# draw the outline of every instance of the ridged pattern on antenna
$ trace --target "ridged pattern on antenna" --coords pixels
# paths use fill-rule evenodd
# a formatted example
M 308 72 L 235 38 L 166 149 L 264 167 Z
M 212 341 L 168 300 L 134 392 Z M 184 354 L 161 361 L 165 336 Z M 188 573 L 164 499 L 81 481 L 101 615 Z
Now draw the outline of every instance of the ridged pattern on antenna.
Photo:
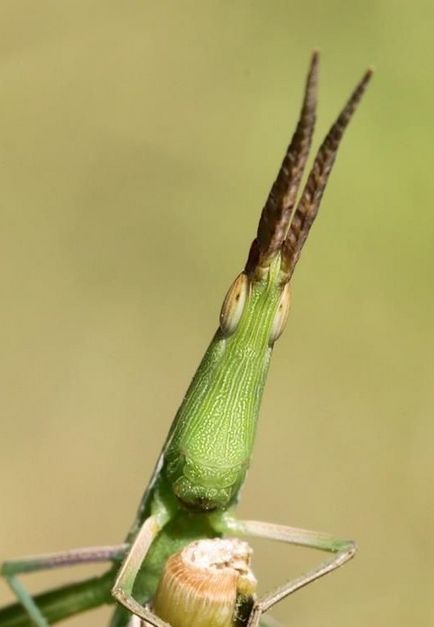
M 368 70 L 353 92 L 339 116 L 327 135 L 318 152 L 301 197 L 293 216 L 287 236 L 282 247 L 282 270 L 285 275 L 285 280 L 290 280 L 305 241 L 318 212 L 322 196 L 335 160 L 339 145 L 345 130 L 364 93 L 372 74 L 372 70 Z
M 279 172 L 270 192 L 262 212 L 258 227 L 257 236 L 253 244 L 246 267 L 247 272 L 259 266 L 265 269 L 270 265 L 271 261 L 280 249 L 285 238 L 298 190 L 310 149 L 315 122 L 316 97 L 319 54 L 315 51 L 312 56 L 306 83 L 304 98 L 298 124 L 284 158 Z

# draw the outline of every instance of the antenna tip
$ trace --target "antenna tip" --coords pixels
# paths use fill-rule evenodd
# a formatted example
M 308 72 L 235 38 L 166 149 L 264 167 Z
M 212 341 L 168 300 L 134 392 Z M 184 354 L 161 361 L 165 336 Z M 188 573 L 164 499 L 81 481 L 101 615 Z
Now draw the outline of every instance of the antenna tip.
M 312 49 L 311 62 L 313 64 L 317 64 L 319 61 L 320 54 L 320 50 L 317 48 Z
M 362 80 L 363 83 L 367 83 L 371 78 L 374 73 L 375 70 L 373 66 L 369 66 L 365 73 L 365 74 Z
M 357 103 L 361 98 L 367 87 L 373 74 L 373 68 L 369 67 L 364 74 L 355 89 L 350 99 L 350 100 Z

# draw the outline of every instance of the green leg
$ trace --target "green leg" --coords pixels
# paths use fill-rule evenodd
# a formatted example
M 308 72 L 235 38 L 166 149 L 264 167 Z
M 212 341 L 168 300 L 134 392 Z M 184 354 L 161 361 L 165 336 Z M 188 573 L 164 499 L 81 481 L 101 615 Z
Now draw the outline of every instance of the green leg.
M 18 579 L 16 575 L 80 564 L 111 561 L 123 557 L 128 548 L 127 544 L 114 546 L 92 547 L 36 556 L 3 562 L 0 566 L 0 575 L 4 577 L 20 602 L 26 610 L 33 622 L 39 627 L 50 627 L 48 623 L 24 585 Z
M 258 627 L 261 615 L 284 598 L 317 579 L 337 569 L 353 557 L 356 551 L 356 545 L 354 541 L 341 539 L 325 533 L 290 527 L 266 522 L 248 521 L 239 521 L 226 519 L 227 531 L 257 537 L 285 542 L 285 543 L 308 547 L 334 553 L 333 557 L 299 577 L 285 583 L 258 599 L 254 606 L 248 622 L 248 627 Z
M 115 582 L 112 592 L 114 598 L 135 616 L 155 627 L 171 627 L 167 623 L 158 618 L 149 608 L 143 606 L 133 598 L 132 593 L 135 580 L 140 568 L 153 541 L 161 529 L 162 525 L 157 516 L 151 516 L 145 520 L 130 549 L 123 563 Z M 131 624 L 135 624 L 135 620 L 133 617 Z

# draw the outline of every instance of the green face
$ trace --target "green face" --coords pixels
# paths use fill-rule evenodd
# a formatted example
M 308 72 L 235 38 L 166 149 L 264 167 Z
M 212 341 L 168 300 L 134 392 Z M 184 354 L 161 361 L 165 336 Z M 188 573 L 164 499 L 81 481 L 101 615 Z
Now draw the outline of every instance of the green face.
M 258 414 L 273 344 L 284 328 L 289 306 L 289 287 L 280 284 L 280 259 L 278 258 L 264 278 L 251 280 L 243 272 L 235 281 L 225 298 L 220 319 L 220 327 L 206 352 L 179 411 L 165 456 L 164 472 L 174 493 L 182 504 L 195 511 L 208 511 L 227 508 L 235 501 L 247 470 L 253 445 Z
M 203 512 L 225 509 L 235 500 L 247 469 L 247 465 L 224 469 L 219 464 L 209 465 L 198 463 L 191 457 L 180 458 L 176 469 L 172 466 L 167 473 L 172 483 L 172 490 L 183 506 L 192 511 Z

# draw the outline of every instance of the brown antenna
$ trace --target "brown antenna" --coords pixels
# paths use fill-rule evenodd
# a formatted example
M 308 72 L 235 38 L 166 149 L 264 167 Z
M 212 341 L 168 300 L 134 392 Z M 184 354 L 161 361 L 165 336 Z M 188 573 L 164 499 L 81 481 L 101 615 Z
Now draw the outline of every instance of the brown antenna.
M 335 160 L 339 145 L 345 130 L 365 91 L 373 71 L 369 69 L 356 87 L 319 149 L 312 168 L 292 219 L 287 236 L 282 247 L 282 270 L 285 275 L 285 280 L 289 280 L 291 277 L 310 229 L 317 215 L 323 193 Z
M 280 249 L 285 238 L 300 183 L 310 149 L 315 122 L 317 84 L 319 53 L 315 50 L 311 59 L 300 117 L 290 144 L 287 150 L 277 177 L 272 187 L 262 212 L 258 227 L 257 236 L 252 245 L 246 267 L 246 272 L 249 273 L 259 267 L 266 271 L 274 257 Z

